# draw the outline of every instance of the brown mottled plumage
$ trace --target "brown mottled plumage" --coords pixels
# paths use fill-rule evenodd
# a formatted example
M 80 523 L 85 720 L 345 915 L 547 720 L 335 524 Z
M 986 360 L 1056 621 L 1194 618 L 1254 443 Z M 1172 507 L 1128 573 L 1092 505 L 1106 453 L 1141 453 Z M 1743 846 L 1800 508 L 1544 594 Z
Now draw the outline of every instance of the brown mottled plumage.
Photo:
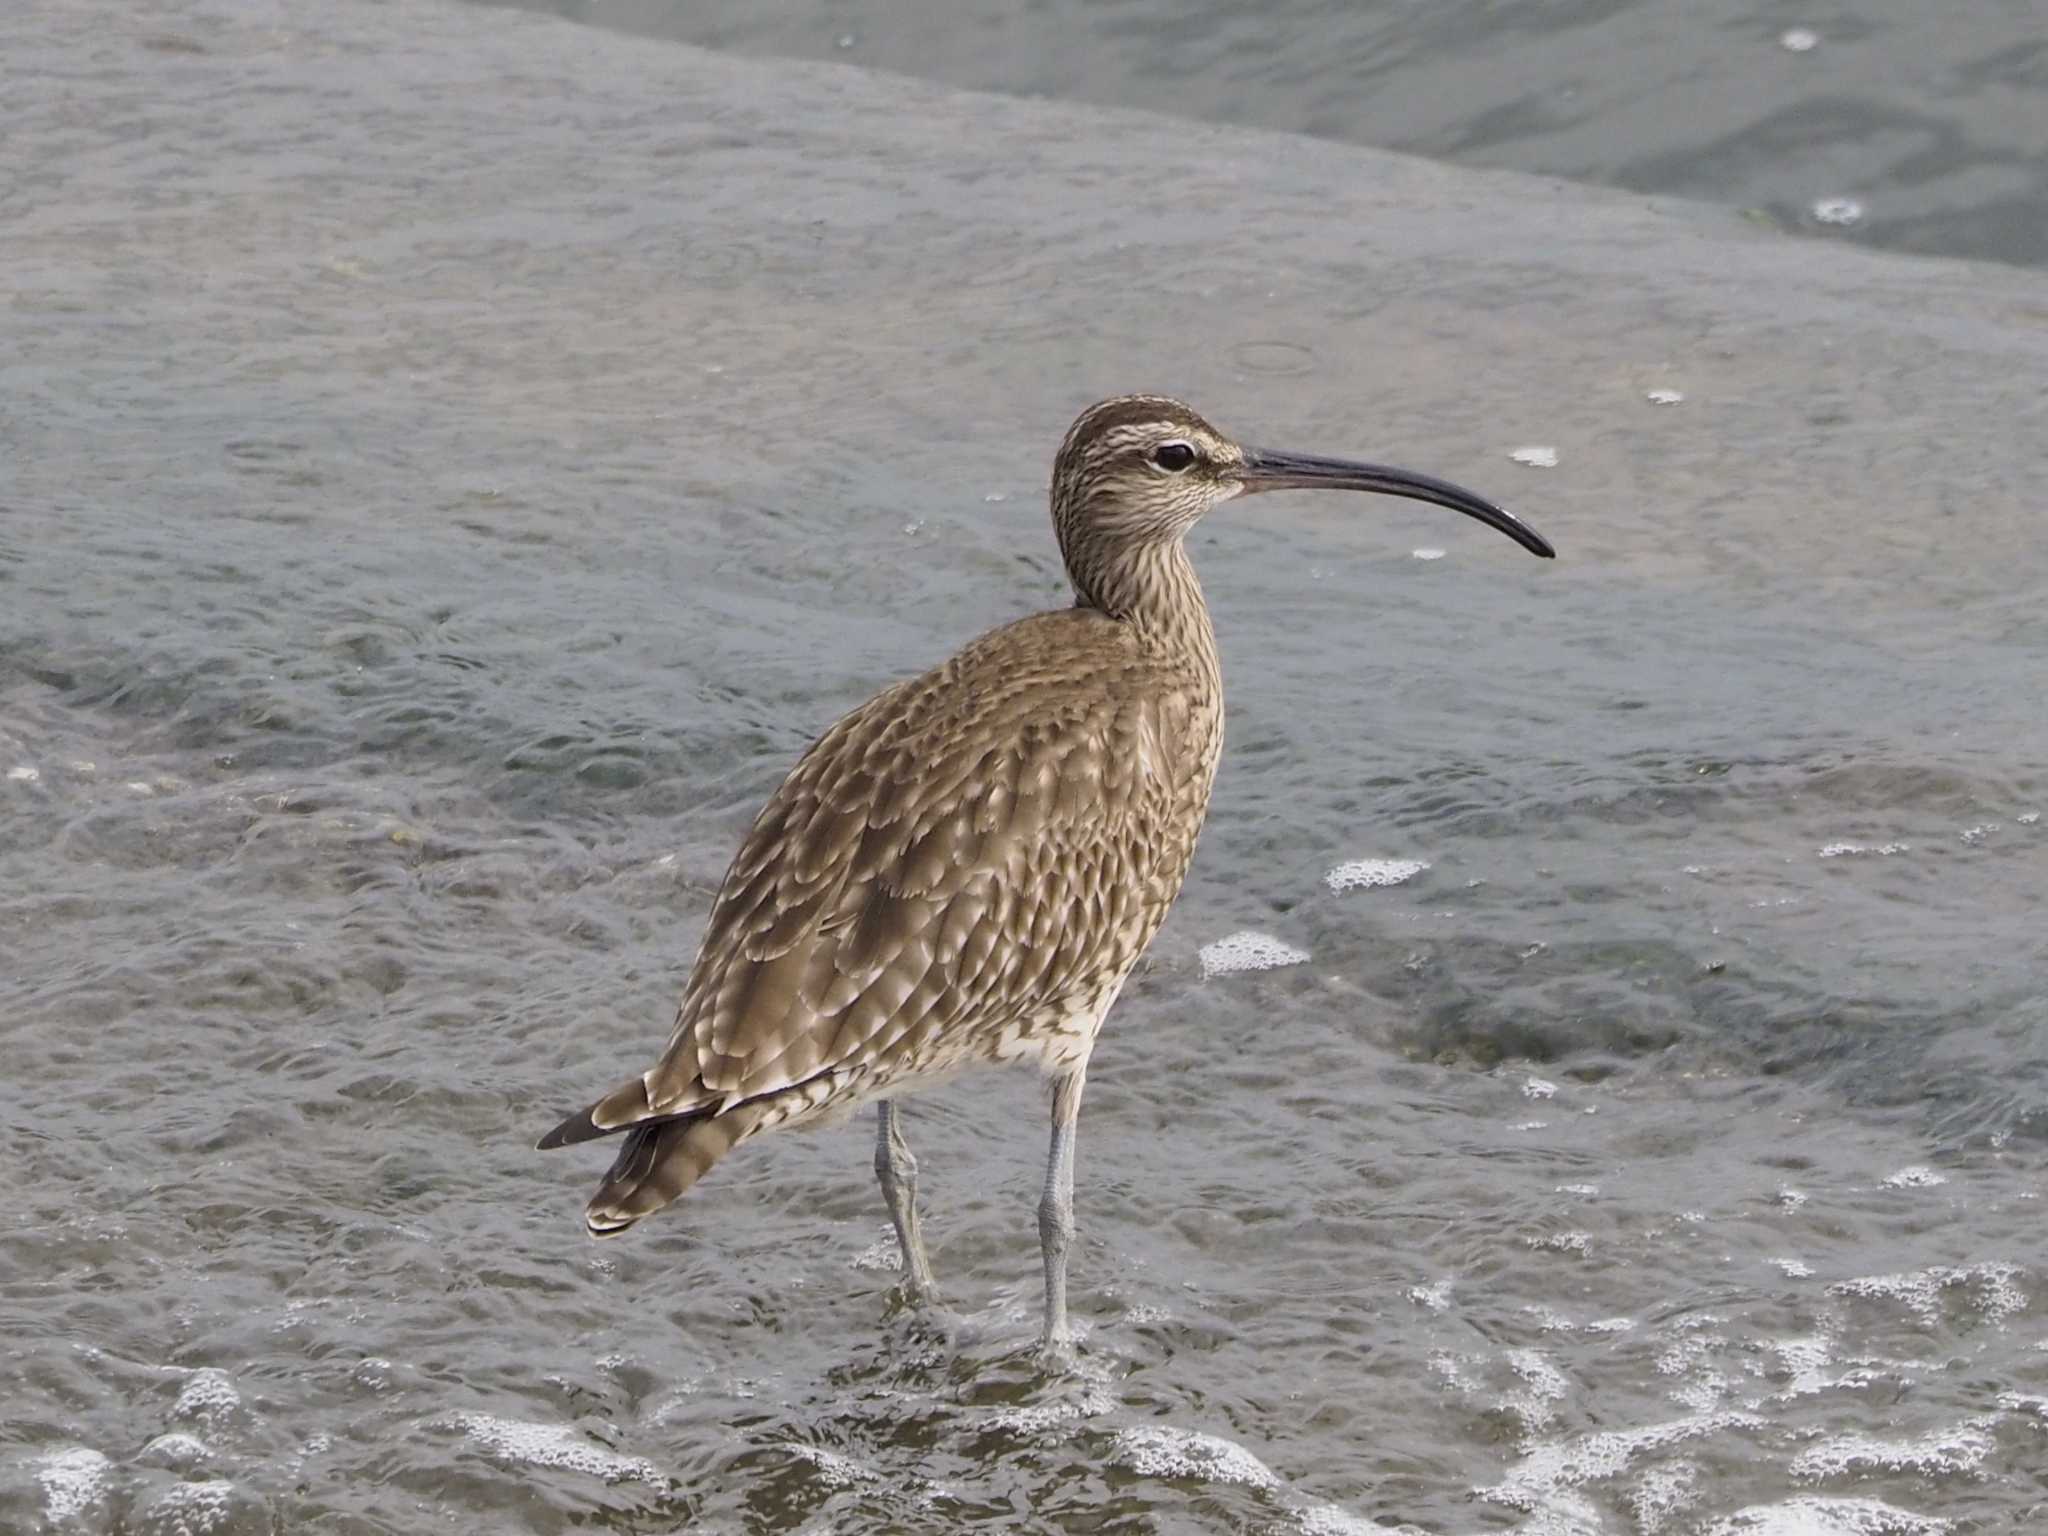
M 1048 1344 L 1065 1341 L 1064 1257 L 1069 1235 L 1072 1133 L 1089 1054 L 1103 1017 L 1176 898 L 1193 854 L 1222 746 L 1223 702 L 1214 633 L 1182 538 L 1211 505 L 1247 491 L 1290 486 L 1366 489 L 1436 501 L 1481 519 L 1546 557 L 1550 547 L 1507 513 L 1452 485 L 1374 466 L 1243 449 L 1171 398 L 1127 395 L 1090 408 L 1070 430 L 1055 463 L 1051 509 L 1077 603 L 994 629 L 930 672 L 887 689 L 837 723 L 805 753 L 756 820 L 726 874 L 661 1060 L 543 1138 L 544 1149 L 624 1131 L 626 1140 L 585 1216 L 593 1235 L 612 1235 L 672 1201 L 748 1135 L 874 1099 L 883 1102 L 876 1160 L 914 1293 L 932 1285 L 916 1227 L 914 1169 L 890 1100 L 979 1061 L 1030 1061 L 1055 1078 L 1053 1149 L 1039 1222 L 1046 1251 Z

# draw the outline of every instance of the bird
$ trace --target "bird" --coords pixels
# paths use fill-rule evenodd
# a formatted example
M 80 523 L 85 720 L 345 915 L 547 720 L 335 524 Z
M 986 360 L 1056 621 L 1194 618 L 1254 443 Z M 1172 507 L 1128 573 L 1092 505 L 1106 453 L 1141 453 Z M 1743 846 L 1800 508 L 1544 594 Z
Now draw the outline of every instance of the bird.
M 875 1102 L 875 1172 L 899 1243 L 901 1290 L 915 1303 L 938 1296 L 918 1217 L 918 1165 L 903 1133 L 899 1099 L 983 1062 L 1035 1065 L 1050 1081 L 1050 1138 L 1037 1218 L 1044 1272 L 1043 1351 L 1056 1358 L 1074 1347 L 1066 1293 L 1078 1113 L 1097 1032 L 1181 890 L 1209 804 L 1223 744 L 1224 691 L 1212 621 L 1184 540 L 1209 510 L 1233 498 L 1280 489 L 1351 490 L 1431 502 L 1481 522 L 1548 560 L 1554 547 L 1520 518 L 1457 484 L 1385 465 L 1242 446 L 1173 397 L 1137 393 L 1100 401 L 1079 414 L 1054 457 L 1049 510 L 1074 602 L 991 629 L 930 670 L 885 689 L 829 727 L 801 756 L 746 833 L 717 893 L 664 1050 L 652 1066 L 546 1133 L 541 1151 L 620 1134 L 618 1153 L 584 1211 L 592 1237 L 614 1237 L 678 1198 L 739 1144 L 770 1129 L 833 1119 Z

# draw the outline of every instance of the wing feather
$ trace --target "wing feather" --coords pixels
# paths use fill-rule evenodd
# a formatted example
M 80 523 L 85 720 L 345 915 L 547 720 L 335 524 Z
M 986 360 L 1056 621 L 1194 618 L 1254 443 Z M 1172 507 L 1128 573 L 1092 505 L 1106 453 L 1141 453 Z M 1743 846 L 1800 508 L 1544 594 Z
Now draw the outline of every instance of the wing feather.
M 1176 800 L 1171 690 L 1129 630 L 1085 609 L 1037 616 L 985 637 L 941 668 L 889 690 L 840 721 L 805 754 L 761 812 L 733 861 L 714 906 L 664 1054 L 651 1071 L 593 1106 L 579 1135 L 736 1104 L 832 1073 L 889 1072 L 889 1052 L 927 1048 L 963 1026 L 1017 1019 L 1058 1003 L 1104 968 L 1127 966 L 1150 938 L 1185 868 L 1185 846 L 1165 837 Z

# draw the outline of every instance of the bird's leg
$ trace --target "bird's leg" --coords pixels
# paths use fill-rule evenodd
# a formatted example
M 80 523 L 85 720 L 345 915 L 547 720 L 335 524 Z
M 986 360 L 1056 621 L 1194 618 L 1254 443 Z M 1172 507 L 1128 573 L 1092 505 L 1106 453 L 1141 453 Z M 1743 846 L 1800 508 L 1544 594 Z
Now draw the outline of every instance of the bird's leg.
M 886 1098 L 879 1103 L 875 1157 L 875 1170 L 898 1237 L 901 1256 L 903 1288 L 913 1301 L 925 1301 L 936 1296 L 935 1282 L 923 1244 L 916 1204 L 917 1163 L 902 1134 L 896 1104 Z
M 1084 1066 L 1054 1080 L 1050 1142 L 1045 1180 L 1038 1216 L 1045 1271 L 1045 1324 L 1043 1348 L 1047 1357 L 1057 1360 L 1071 1350 L 1071 1336 L 1066 1307 L 1066 1265 L 1074 1231 L 1072 1204 L 1074 1148 L 1077 1118 L 1086 1074 Z

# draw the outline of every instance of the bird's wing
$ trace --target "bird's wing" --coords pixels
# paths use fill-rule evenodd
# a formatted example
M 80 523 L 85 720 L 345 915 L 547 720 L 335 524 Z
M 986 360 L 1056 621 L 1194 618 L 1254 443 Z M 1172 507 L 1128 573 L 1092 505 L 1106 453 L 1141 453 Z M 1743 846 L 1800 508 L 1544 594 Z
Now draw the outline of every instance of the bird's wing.
M 548 1144 L 582 1139 L 653 1119 L 721 1110 L 816 1079 L 920 1054 L 927 1043 L 964 1020 L 1019 1020 L 1129 966 L 1162 920 L 1186 864 L 1166 833 L 1184 774 L 1195 772 L 1187 697 L 1159 681 L 1126 628 L 1086 609 L 1036 616 L 985 637 L 933 672 L 891 688 L 840 721 L 804 755 L 755 821 L 722 884 L 666 1050 L 655 1067 L 566 1124 Z

